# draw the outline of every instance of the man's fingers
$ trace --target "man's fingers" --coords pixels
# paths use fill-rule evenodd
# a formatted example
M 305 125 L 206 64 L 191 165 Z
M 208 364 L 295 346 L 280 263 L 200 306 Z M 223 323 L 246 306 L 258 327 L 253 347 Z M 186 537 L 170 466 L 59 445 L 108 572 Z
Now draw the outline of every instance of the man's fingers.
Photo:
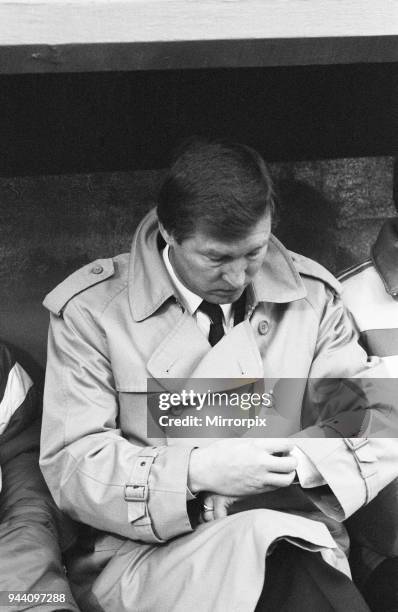
M 215 496 L 211 495 L 205 495 L 202 499 L 202 509 L 201 514 L 204 521 L 205 522 L 209 522 L 213 520 L 214 520 L 215 516 L 214 515 L 215 504 L 214 500 Z
M 234 499 L 226 496 L 215 494 L 217 495 L 207 495 L 203 497 L 202 504 L 202 511 L 201 515 L 204 522 L 209 522 L 213 520 L 226 517 L 228 514 L 228 508 L 231 503 L 233 503 Z
M 201 513 L 204 522 L 210 522 L 214 520 L 215 518 L 213 511 L 202 511 L 202 515 Z
M 210 494 L 208 493 L 202 496 L 202 505 L 203 509 L 212 508 L 214 508 L 214 494 Z
M 214 498 L 214 518 L 217 519 L 226 517 L 228 513 L 228 503 L 227 505 L 226 500 L 223 496 L 219 496 Z
M 290 453 L 294 446 L 294 441 L 284 438 L 267 438 L 263 439 L 255 438 L 253 440 L 255 446 L 259 447 L 271 454 L 275 453 L 288 454 Z
M 280 488 L 289 486 L 293 481 L 295 477 L 295 471 L 288 473 L 268 473 L 264 482 L 264 485 L 271 486 L 276 488 Z
M 267 467 L 270 472 L 283 473 L 289 473 L 293 471 L 297 468 L 298 463 L 296 458 L 290 455 L 281 457 L 270 455 L 268 455 L 265 461 Z

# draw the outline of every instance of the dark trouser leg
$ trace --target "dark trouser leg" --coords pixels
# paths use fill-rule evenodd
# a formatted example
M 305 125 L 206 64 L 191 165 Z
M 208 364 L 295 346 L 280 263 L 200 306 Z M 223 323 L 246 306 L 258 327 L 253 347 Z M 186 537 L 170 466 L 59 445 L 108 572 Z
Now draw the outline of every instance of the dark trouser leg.
M 391 558 L 385 560 L 372 572 L 363 589 L 364 596 L 370 607 L 373 612 L 398 612 L 398 558 Z
M 267 560 L 266 575 L 263 590 L 256 608 L 256 612 L 307 612 L 311 610 L 318 612 L 370 612 L 362 596 L 349 578 L 325 562 L 319 553 L 309 552 L 283 541 Z
M 2 466 L 3 486 L 0 496 L 0 591 L 18 590 L 22 591 L 47 593 L 56 592 L 63 595 L 55 598 L 52 603 L 36 607 L 30 603 L 21 604 L 12 608 L 14 610 L 33 610 L 49 612 L 57 610 L 78 611 L 70 590 L 63 567 L 58 539 L 58 532 L 55 518 L 57 511 L 39 470 L 37 453 L 27 452 L 19 455 Z

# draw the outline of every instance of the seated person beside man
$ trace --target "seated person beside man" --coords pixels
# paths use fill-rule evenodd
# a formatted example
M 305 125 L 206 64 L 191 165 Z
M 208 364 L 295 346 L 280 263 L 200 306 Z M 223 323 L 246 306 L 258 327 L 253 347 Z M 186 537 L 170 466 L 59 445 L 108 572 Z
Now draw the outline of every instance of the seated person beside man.
M 382 357 L 388 376 L 398 379 L 398 217 L 392 217 L 384 223 L 366 261 L 343 272 L 339 278 L 343 286 L 342 298 L 353 316 L 360 338 L 360 342 L 370 356 L 375 355 Z M 398 609 L 398 481 L 394 481 L 379 494 L 377 498 L 352 518 L 349 524 L 350 530 L 357 543 L 354 549 L 355 560 L 354 565 L 358 580 L 371 607 L 376 612 Z
M 7 347 L 0 344 L 0 561 L 0 609 L 14 610 L 61 611 L 78 612 L 67 581 L 61 556 L 60 537 L 64 548 L 72 543 L 72 534 L 64 521 L 50 494 L 40 471 L 38 462 L 39 454 L 40 420 L 39 402 L 32 381 L 26 372 L 16 361 Z M 47 598 L 41 604 L 32 598 L 33 593 Z M 18 597 L 11 601 L 12 596 Z

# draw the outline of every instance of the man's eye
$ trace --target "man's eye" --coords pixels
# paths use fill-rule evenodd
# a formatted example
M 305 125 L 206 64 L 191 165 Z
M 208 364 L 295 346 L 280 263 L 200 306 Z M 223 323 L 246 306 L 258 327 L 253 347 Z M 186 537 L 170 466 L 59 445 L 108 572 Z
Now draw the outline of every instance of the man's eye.
M 248 255 L 249 258 L 252 259 L 256 258 L 260 253 L 261 251 L 261 249 L 255 249 L 257 250 L 253 251 L 250 253 Z

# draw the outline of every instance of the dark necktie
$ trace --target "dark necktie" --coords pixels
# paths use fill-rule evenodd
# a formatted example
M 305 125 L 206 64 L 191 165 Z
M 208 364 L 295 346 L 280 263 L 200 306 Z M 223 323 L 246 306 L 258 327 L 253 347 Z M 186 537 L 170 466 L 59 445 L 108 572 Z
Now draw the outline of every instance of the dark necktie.
M 239 299 L 235 301 L 233 305 L 234 313 L 234 326 L 238 325 L 240 323 L 244 320 L 245 316 L 246 308 L 246 289 L 242 294 Z
M 208 339 L 212 347 L 225 335 L 223 324 L 223 312 L 220 305 L 211 303 L 204 300 L 198 308 L 209 317 L 211 322 Z M 233 304 L 234 312 L 234 325 L 236 325 L 244 320 L 246 301 L 246 294 L 244 291 L 240 298 Z
M 203 300 L 198 309 L 203 312 L 209 317 L 211 322 L 210 327 L 208 339 L 212 347 L 224 336 L 223 317 L 223 313 L 220 305 L 211 303 L 207 301 Z

